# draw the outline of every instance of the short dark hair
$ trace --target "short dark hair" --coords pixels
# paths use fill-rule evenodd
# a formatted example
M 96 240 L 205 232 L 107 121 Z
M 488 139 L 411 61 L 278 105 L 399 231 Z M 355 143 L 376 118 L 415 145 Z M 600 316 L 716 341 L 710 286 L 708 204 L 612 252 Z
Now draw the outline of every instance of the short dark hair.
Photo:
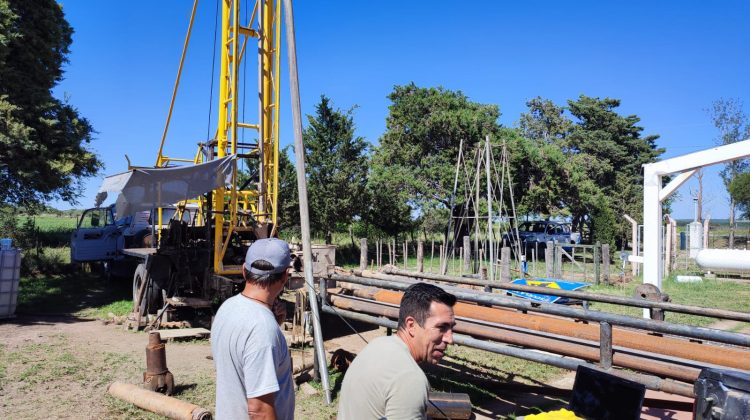
M 276 283 L 282 279 L 284 272 L 278 273 L 273 273 L 271 272 L 274 268 L 273 264 L 264 260 L 256 260 L 250 266 L 256 270 L 269 271 L 269 273 L 260 275 L 254 273 L 250 271 L 243 265 L 243 270 L 245 273 L 245 277 L 246 281 L 254 285 L 257 285 L 263 287 L 267 287 Z
M 424 326 L 425 320 L 430 316 L 430 307 L 432 302 L 438 302 L 453 307 L 456 302 L 456 297 L 437 286 L 427 283 L 415 283 L 407 288 L 402 298 L 400 305 L 398 325 L 398 329 L 403 329 L 406 325 L 406 318 L 412 316 L 420 326 Z

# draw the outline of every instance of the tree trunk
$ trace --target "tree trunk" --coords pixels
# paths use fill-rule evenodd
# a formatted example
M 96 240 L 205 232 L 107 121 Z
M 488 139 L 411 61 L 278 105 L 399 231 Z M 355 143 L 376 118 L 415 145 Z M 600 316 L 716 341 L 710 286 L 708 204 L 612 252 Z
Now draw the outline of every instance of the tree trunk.
M 332 232 L 328 231 L 326 231 L 325 241 L 326 245 L 330 245 L 332 242 Z
M 349 224 L 349 230 L 350 238 L 352 246 L 353 247 L 355 247 L 356 246 L 353 234 L 352 224 Z

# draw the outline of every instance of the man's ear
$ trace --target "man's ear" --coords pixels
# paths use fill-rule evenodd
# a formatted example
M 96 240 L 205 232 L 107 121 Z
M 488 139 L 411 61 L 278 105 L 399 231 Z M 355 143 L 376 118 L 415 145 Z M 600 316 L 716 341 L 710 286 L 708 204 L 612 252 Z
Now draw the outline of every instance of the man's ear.
M 414 336 L 416 327 L 418 327 L 418 324 L 415 318 L 411 316 L 407 316 L 405 320 L 405 328 L 407 332 L 410 336 Z

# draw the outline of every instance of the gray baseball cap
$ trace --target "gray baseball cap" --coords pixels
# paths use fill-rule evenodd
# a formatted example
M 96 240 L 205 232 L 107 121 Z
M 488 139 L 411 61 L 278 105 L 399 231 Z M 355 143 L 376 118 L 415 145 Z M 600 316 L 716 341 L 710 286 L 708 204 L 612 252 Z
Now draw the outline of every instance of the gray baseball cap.
M 259 239 L 251 244 L 247 252 L 244 265 L 245 269 L 249 272 L 256 275 L 261 275 L 282 273 L 289 267 L 291 260 L 289 245 L 283 240 L 276 238 Z M 272 265 L 274 269 L 266 270 L 262 270 L 252 267 L 253 263 L 261 260 L 266 261 Z

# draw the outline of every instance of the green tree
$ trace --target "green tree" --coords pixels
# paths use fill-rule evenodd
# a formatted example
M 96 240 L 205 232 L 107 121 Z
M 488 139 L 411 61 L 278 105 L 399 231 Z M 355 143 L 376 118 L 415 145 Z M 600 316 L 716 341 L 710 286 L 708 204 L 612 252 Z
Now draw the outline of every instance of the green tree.
M 657 135 L 642 136 L 643 127 L 639 126 L 640 118 L 635 115 L 622 116 L 615 111 L 620 105 L 620 100 L 608 98 L 601 99 L 581 95 L 577 101 L 569 100 L 568 105 L 570 112 L 577 120 L 568 137 L 562 142 L 563 150 L 572 155 L 579 155 L 589 178 L 599 187 L 610 202 L 611 214 L 620 215 L 625 212 L 639 215 L 642 211 L 642 187 L 643 183 L 642 164 L 654 162 L 665 150 L 656 146 Z M 620 235 L 625 235 L 627 227 L 624 221 L 620 221 L 615 232 Z M 592 237 L 602 242 L 612 242 L 614 238 L 598 236 L 592 228 Z M 596 214 L 609 217 L 609 212 L 597 211 Z M 583 214 L 574 214 L 574 219 L 583 217 Z M 602 223 L 594 222 L 592 226 L 602 226 Z
M 730 195 L 732 199 L 736 204 L 738 208 L 744 212 L 744 217 L 750 218 L 750 172 L 746 172 L 737 175 L 734 180 L 730 183 L 729 188 Z
M 524 137 L 546 144 L 559 142 L 569 135 L 573 124 L 571 120 L 564 114 L 566 108 L 555 105 L 551 100 L 537 97 L 525 103 L 529 110 L 527 113 L 522 113 L 519 122 L 519 127 Z
M 62 65 L 66 63 L 73 31 L 65 19 L 60 5 L 53 0 L 0 0 L 0 150 L 0 186 L 0 202 L 15 205 L 33 206 L 50 199 L 60 199 L 73 203 L 80 194 L 82 178 L 95 175 L 102 165 L 94 153 L 86 148 L 92 139 L 93 128 L 67 100 L 60 100 L 52 96 L 51 90 L 63 79 Z
M 720 134 L 717 139 L 717 144 L 722 145 L 730 144 L 747 139 L 750 135 L 750 125 L 748 125 L 748 118 L 743 109 L 743 105 L 742 101 L 736 98 L 723 99 L 723 98 L 713 102 L 711 107 L 708 111 L 714 125 L 718 129 Z M 725 164 L 720 174 L 726 188 L 729 191 L 730 186 L 737 176 L 750 170 L 750 159 L 738 159 Z M 729 240 L 730 248 L 733 248 L 736 229 L 735 215 L 736 203 L 734 196 L 730 193 L 729 218 L 730 227 Z
M 311 230 L 325 235 L 326 243 L 330 243 L 337 224 L 342 223 L 348 224 L 363 212 L 363 198 L 367 182 L 368 160 L 367 156 L 368 144 L 363 138 L 355 135 L 355 127 L 351 110 L 344 112 L 332 108 L 330 101 L 326 96 L 321 96 L 321 101 L 316 107 L 316 116 L 308 116 L 308 127 L 303 131 L 306 153 L 306 166 L 308 181 Z
M 578 230 L 582 230 L 585 223 L 591 228 L 593 240 L 612 243 L 615 235 L 625 236 L 627 227 L 616 217 L 624 212 L 639 214 L 642 210 L 642 164 L 655 161 L 664 150 L 656 147 L 657 135 L 642 136 L 643 128 L 637 125 L 640 120 L 636 115 L 622 116 L 615 111 L 621 105 L 618 99 L 588 97 L 582 94 L 576 101 L 569 100 L 566 108 L 557 106 L 549 100 L 536 98 L 528 102 L 529 112 L 522 114 L 519 124 L 522 134 L 532 140 L 532 144 L 521 143 L 520 156 L 528 162 L 516 164 L 518 179 L 524 189 L 517 194 L 522 197 L 522 208 L 531 212 L 554 215 L 569 215 Z M 610 223 L 615 223 L 615 229 L 603 228 Z M 573 119 L 566 117 L 565 110 L 570 112 Z
M 287 235 L 300 235 L 301 231 L 296 169 L 294 165 L 287 154 L 294 148 L 290 145 L 279 152 L 279 173 L 277 222 L 279 229 Z
M 391 208 L 406 212 L 397 225 L 404 227 L 403 217 L 410 217 L 411 211 L 422 212 L 434 207 L 450 208 L 452 197 L 456 162 L 461 141 L 464 145 L 464 150 L 470 150 L 487 135 L 494 136 L 498 130 L 497 120 L 500 114 L 498 106 L 471 102 L 461 91 L 452 91 L 441 88 L 421 88 L 412 83 L 404 86 L 396 86 L 388 97 L 392 102 L 386 122 L 386 130 L 373 154 L 372 161 L 371 190 L 382 193 L 381 187 L 393 191 Z M 456 198 L 463 197 L 464 192 L 460 186 Z M 391 234 L 400 233 L 391 230 Z

